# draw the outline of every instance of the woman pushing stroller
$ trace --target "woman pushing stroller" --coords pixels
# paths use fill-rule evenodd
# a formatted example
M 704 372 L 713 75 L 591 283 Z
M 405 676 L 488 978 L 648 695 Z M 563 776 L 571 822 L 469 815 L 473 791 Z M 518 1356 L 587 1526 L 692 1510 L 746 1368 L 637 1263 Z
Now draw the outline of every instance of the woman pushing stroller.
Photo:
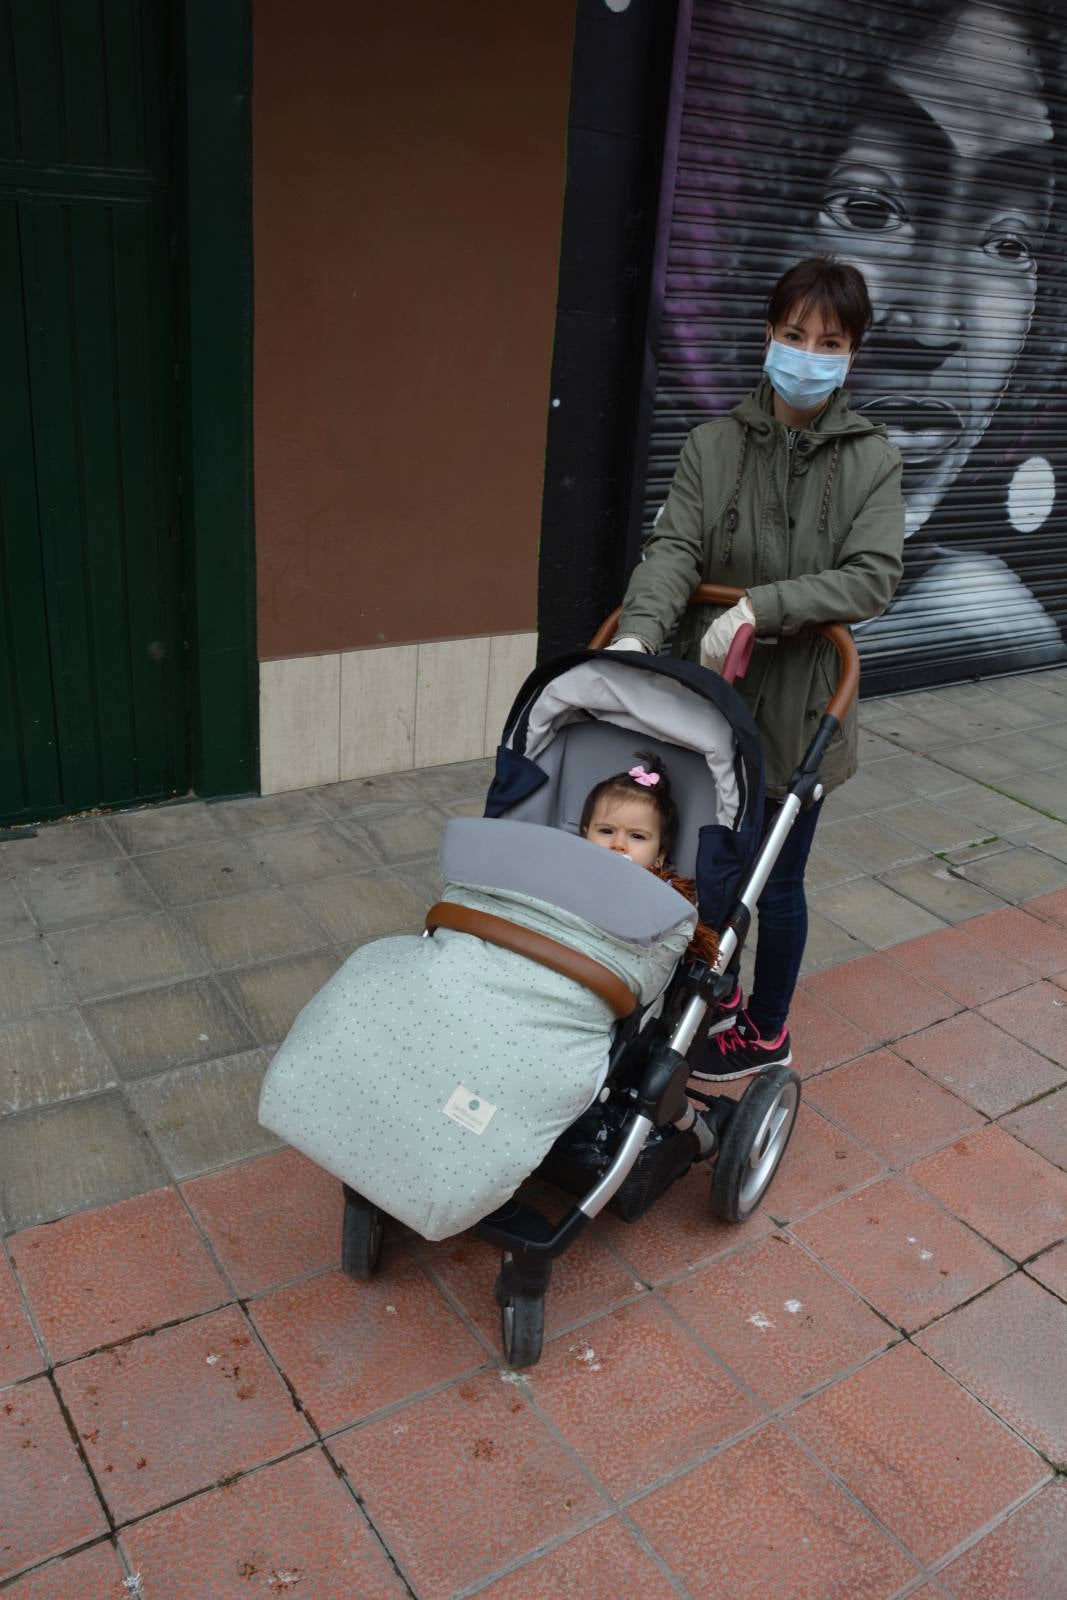
M 626 592 L 613 649 L 656 653 L 681 616 L 674 652 L 719 672 L 738 628 L 754 626 L 757 644 L 739 691 L 752 712 L 763 742 L 767 791 L 765 829 L 769 828 L 834 684 L 834 649 L 808 625 L 866 620 L 884 611 L 901 576 L 904 521 L 900 455 L 881 427 L 851 409 L 842 387 L 873 318 L 866 284 L 859 270 L 828 256 L 800 262 L 784 274 L 767 298 L 764 378 L 729 414 L 694 428 L 683 449 L 670 492 Z M 804 874 L 822 801 L 800 812 L 761 894 L 753 989 L 743 1009 L 738 991 L 736 1021 L 710 1041 L 713 1049 L 694 1075 L 716 1080 L 737 1077 L 792 1060 L 787 1018 L 808 935 Z M 856 771 L 857 730 L 853 706 L 826 752 L 819 775 L 824 789 L 831 792 Z M 742 600 L 717 615 L 684 607 L 701 581 L 743 588 Z

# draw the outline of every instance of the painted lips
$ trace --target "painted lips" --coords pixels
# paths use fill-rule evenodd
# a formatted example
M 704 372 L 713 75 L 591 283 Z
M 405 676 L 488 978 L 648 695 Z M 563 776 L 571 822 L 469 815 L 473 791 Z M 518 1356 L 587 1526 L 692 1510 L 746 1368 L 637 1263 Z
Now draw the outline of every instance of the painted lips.
M 945 402 L 905 395 L 891 397 L 883 396 L 863 404 L 858 408 L 861 413 L 884 425 L 907 465 L 917 465 L 942 455 L 956 445 L 964 429 L 964 423 L 958 412 Z

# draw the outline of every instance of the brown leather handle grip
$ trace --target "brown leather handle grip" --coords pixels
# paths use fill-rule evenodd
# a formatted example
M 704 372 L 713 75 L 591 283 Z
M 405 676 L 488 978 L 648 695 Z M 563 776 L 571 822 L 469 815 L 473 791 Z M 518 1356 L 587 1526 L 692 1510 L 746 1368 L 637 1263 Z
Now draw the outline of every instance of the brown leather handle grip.
M 841 623 L 812 624 L 810 631 L 820 633 L 832 643 L 838 655 L 838 680 L 836 689 L 824 713 L 833 716 L 840 722 L 855 699 L 859 687 L 860 667 L 858 654 L 849 628 Z M 742 598 L 746 591 L 735 587 L 703 583 L 694 590 L 687 604 L 694 607 L 705 605 L 732 606 Z M 590 642 L 589 649 L 604 649 L 614 638 L 622 608 L 618 607 L 600 625 Z
M 636 998 L 624 981 L 607 967 L 564 944 L 540 933 L 491 914 L 442 900 L 433 905 L 426 914 L 426 928 L 431 932 L 438 927 L 469 934 L 519 954 L 583 985 L 605 1001 L 616 1017 L 621 1019 L 630 1015 L 636 1006 Z

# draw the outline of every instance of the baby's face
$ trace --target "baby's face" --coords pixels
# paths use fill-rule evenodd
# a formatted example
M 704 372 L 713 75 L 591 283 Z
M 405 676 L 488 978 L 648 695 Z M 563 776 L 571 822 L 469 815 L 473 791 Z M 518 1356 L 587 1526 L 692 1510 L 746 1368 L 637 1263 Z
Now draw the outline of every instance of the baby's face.
M 603 847 L 624 855 L 643 868 L 662 866 L 661 831 L 657 809 L 652 801 L 642 797 L 626 797 L 610 794 L 599 797 L 585 833 L 587 839 Z

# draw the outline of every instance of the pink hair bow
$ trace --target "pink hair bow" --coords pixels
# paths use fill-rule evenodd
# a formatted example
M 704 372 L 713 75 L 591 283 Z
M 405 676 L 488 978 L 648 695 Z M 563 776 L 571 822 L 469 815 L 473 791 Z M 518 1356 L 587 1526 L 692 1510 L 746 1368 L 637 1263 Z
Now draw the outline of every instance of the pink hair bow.
M 629 770 L 628 774 L 635 782 L 644 787 L 652 787 L 660 783 L 660 775 L 656 773 L 650 773 L 639 765 Z

